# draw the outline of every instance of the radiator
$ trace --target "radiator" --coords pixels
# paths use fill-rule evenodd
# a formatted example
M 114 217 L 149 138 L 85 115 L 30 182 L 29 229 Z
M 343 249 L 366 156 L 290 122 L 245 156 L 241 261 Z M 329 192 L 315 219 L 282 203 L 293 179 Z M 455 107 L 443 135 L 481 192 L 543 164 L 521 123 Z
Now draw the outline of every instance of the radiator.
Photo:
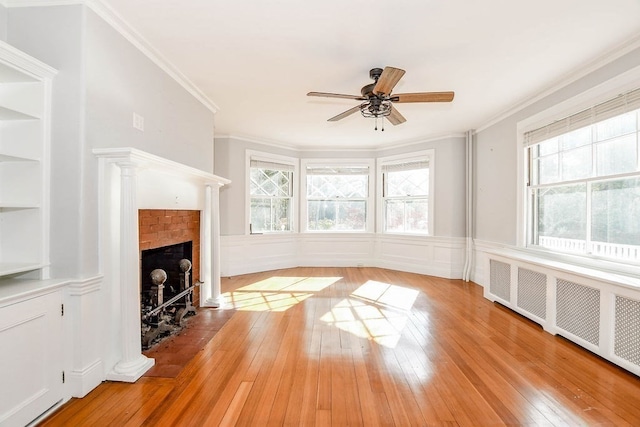
M 546 332 L 562 336 L 639 376 L 640 374 L 640 289 L 626 284 L 618 284 L 613 280 L 602 280 L 546 266 L 542 263 L 530 262 L 526 259 L 508 257 L 501 253 L 498 255 L 488 254 L 486 267 L 488 282 L 484 284 L 484 294 L 487 299 L 498 302 L 541 325 Z

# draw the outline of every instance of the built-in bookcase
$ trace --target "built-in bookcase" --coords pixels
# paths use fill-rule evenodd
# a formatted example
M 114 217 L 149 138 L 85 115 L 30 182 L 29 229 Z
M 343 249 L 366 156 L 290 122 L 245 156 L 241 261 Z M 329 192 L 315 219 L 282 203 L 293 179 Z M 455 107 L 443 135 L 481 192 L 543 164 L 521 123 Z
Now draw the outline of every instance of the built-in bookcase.
M 0 42 L 0 279 L 5 276 L 30 273 L 31 278 L 48 279 L 49 241 L 49 164 L 51 80 L 55 74 L 55 70 L 5 43 Z

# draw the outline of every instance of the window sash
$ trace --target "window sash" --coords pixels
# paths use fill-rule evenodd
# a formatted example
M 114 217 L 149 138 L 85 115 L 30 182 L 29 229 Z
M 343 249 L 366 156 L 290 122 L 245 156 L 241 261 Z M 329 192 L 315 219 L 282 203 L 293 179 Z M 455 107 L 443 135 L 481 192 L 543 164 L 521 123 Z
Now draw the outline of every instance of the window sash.
M 562 126 L 557 122 L 528 134 L 526 152 L 528 156 L 527 213 L 527 245 L 558 252 L 573 253 L 624 262 L 640 260 L 640 229 L 629 217 L 636 217 L 639 209 L 640 183 L 640 88 L 566 118 Z M 587 115 L 585 111 L 589 111 L 589 121 L 571 128 L 572 123 L 578 123 Z M 586 156 L 576 155 L 580 149 Z

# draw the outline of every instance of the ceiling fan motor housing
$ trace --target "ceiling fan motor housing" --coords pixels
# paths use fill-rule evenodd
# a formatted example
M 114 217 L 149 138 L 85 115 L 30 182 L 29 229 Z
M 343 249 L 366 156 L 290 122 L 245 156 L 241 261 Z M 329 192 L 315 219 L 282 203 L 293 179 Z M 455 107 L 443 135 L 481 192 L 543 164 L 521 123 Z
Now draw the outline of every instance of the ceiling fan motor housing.
M 372 69 L 371 69 L 369 74 L 371 79 L 375 80 L 377 82 L 383 71 L 383 69 L 381 68 L 374 68 Z

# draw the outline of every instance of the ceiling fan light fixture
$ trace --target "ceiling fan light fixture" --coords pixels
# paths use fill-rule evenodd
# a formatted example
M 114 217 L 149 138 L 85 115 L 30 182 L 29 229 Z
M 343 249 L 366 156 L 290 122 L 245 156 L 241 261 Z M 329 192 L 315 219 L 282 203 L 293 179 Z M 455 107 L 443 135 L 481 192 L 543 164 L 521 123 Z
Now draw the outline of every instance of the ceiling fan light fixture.
M 390 116 L 392 108 L 392 104 L 391 101 L 385 100 L 383 101 L 373 102 L 371 101 L 365 102 L 360 105 L 360 111 L 363 117 L 368 118 L 378 118 Z

